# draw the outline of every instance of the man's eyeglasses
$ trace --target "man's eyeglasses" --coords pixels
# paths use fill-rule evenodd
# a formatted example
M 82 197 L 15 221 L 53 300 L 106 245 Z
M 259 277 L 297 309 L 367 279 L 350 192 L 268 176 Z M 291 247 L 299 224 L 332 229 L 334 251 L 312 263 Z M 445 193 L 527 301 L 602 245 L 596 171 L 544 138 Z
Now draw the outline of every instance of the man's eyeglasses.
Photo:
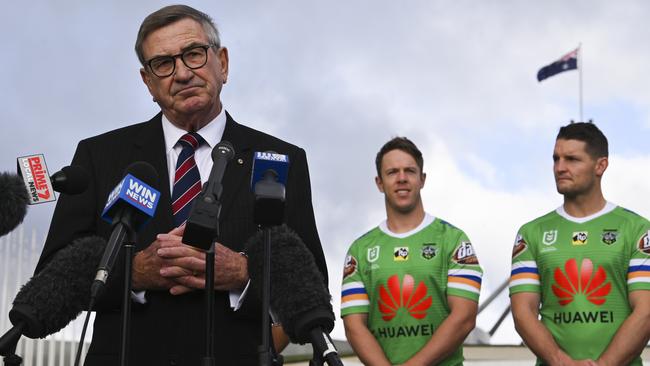
M 190 69 L 197 69 L 203 67 L 207 62 L 207 50 L 216 45 L 199 45 L 188 49 L 177 55 L 161 56 L 153 58 L 147 62 L 147 64 L 152 72 L 159 77 L 166 77 L 171 75 L 174 73 L 176 65 L 176 58 L 180 57 L 184 65 Z

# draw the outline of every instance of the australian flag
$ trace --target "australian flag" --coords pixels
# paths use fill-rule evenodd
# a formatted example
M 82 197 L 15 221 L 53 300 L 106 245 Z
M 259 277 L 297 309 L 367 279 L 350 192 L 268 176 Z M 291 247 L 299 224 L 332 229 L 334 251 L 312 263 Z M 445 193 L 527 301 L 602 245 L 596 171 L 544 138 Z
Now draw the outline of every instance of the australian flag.
M 543 67 L 538 71 L 537 76 L 537 80 L 540 82 L 545 79 L 552 76 L 562 72 L 577 69 L 577 65 L 578 51 L 580 49 L 575 49 L 558 60 L 548 65 Z

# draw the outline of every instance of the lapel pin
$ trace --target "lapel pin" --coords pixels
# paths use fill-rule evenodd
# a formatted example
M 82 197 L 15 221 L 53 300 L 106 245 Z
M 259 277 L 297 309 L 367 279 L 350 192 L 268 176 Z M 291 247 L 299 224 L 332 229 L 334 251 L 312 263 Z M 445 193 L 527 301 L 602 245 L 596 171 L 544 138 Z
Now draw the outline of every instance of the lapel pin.
M 239 165 L 243 165 L 244 162 L 243 159 L 239 158 L 237 161 Z

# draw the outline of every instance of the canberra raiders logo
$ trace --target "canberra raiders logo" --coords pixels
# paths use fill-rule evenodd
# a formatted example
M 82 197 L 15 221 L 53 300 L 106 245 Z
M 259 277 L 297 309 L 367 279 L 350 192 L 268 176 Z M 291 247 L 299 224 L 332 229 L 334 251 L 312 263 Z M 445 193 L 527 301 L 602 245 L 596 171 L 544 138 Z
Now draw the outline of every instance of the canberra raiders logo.
M 611 230 L 605 229 L 602 234 L 602 242 L 605 244 L 609 245 L 614 244 L 617 240 L 618 233 L 616 229 Z
M 429 260 L 435 257 L 437 252 L 437 248 L 436 248 L 435 244 L 431 243 L 432 244 L 423 244 L 421 254 L 423 258 Z

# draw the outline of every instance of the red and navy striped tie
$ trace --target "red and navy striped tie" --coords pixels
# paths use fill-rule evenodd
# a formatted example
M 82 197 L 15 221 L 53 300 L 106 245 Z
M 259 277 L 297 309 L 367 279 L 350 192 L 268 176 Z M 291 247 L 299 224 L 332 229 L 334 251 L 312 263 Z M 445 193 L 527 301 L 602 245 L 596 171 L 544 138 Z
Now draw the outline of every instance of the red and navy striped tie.
M 177 227 L 184 223 L 188 219 L 194 198 L 200 193 L 202 188 L 200 174 L 194 157 L 195 149 L 206 142 L 196 131 L 183 135 L 178 142 L 182 146 L 182 150 L 178 157 L 176 166 L 174 183 L 172 195 L 172 210 L 174 218 L 174 222 Z

